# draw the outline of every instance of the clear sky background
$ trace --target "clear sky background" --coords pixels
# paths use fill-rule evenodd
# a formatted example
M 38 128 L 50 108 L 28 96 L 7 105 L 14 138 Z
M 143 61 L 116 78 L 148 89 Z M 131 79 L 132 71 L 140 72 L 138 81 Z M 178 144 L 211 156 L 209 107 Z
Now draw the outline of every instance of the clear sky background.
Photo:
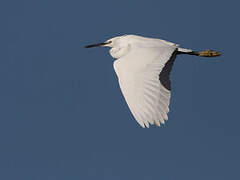
M 239 79 L 239 36 L 240 29 L 239 22 L 239 1 L 197 0 L 168 1 L 164 0 L 123 0 L 119 1 L 107 0 L 40 0 L 5 0 L 0 2 L 0 138 L 0 180 L 9 180 L 134 180 L 215 180 L 239 180 L 240 156 Z M 135 34 L 165 39 L 179 44 L 183 47 L 198 50 L 212 49 L 224 52 L 221 57 L 208 59 L 183 55 L 177 58 L 171 74 L 172 92 L 169 120 L 164 127 L 146 129 L 142 129 L 133 118 L 121 94 L 115 73 L 112 66 L 113 61 L 106 48 L 84 49 L 84 45 L 103 41 L 122 34 Z

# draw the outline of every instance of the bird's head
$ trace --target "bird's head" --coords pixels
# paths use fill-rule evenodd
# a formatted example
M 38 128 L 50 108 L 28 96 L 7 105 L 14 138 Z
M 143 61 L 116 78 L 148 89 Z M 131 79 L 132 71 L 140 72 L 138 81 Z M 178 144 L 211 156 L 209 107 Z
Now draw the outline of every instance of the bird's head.
M 118 36 L 110 39 L 102 43 L 99 43 L 85 46 L 85 48 L 100 47 L 109 47 L 111 48 L 109 52 L 111 56 L 115 59 L 117 59 L 125 55 L 129 52 L 130 48 L 130 45 L 128 44 L 129 40 L 126 35 L 122 36 Z
M 121 41 L 125 35 L 124 36 L 120 36 L 112 38 L 102 43 L 98 43 L 85 46 L 85 48 L 100 47 L 111 47 L 111 48 L 120 44 Z

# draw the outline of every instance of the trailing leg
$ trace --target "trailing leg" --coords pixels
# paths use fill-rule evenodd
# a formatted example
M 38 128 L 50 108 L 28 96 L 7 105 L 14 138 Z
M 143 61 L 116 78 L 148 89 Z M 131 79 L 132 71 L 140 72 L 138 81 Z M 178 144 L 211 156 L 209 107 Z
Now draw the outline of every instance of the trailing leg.
M 207 57 L 216 57 L 221 55 L 221 53 L 216 51 L 210 50 L 200 51 L 202 52 L 189 50 L 187 49 L 179 48 L 178 50 L 178 54 L 185 54 L 198 56 Z

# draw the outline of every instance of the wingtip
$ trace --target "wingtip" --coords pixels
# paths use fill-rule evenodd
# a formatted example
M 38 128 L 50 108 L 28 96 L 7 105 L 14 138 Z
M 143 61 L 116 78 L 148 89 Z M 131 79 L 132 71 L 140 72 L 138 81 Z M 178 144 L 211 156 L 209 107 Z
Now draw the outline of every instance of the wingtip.
M 147 122 L 145 122 L 145 127 L 148 128 L 149 128 L 149 123 Z
M 154 124 L 155 125 L 159 127 L 161 126 L 160 121 L 156 120 Z

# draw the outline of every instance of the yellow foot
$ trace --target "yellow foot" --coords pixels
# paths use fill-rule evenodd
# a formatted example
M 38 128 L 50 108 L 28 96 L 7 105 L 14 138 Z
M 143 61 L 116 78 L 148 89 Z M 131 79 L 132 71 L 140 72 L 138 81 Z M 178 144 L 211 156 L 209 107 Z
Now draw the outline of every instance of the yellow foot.
M 199 54 L 199 56 L 208 57 L 214 57 L 219 56 L 222 54 L 220 52 L 209 50 L 204 50 L 206 51 L 198 52 Z

